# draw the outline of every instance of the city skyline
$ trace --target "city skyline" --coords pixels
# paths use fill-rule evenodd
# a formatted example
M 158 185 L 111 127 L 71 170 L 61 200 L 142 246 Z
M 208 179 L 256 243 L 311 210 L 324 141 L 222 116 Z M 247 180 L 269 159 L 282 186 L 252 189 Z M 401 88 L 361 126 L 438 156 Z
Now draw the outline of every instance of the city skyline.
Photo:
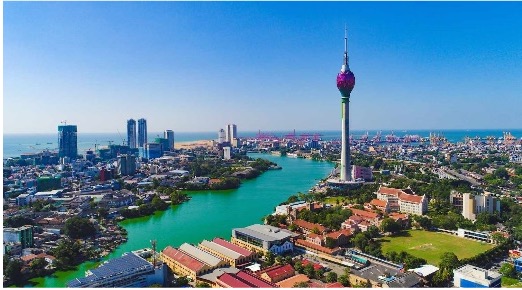
M 518 128 L 522 122 L 519 109 L 522 105 L 521 90 L 522 64 L 518 61 L 522 56 L 521 20 L 516 17 L 522 3 L 315 3 L 196 3 L 162 2 L 150 3 L 56 2 L 7 2 L 4 6 L 4 133 L 53 133 L 60 121 L 65 120 L 78 126 L 82 132 L 114 132 L 125 129 L 125 120 L 139 115 L 147 119 L 150 133 L 171 129 L 175 132 L 210 132 L 232 122 L 239 125 L 242 131 L 273 130 L 339 130 L 339 93 L 331 81 L 338 71 L 344 26 L 348 25 L 350 63 L 359 79 L 350 119 L 352 130 L 423 129 L 479 129 Z

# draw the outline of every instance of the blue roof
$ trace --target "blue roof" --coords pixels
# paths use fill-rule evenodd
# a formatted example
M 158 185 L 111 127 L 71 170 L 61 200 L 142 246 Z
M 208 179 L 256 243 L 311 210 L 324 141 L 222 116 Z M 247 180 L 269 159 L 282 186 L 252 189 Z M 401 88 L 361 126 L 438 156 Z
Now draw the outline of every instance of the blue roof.
M 519 258 L 514 261 L 518 261 L 522 262 L 522 257 L 519 257 Z
M 95 269 L 89 270 L 92 274 L 82 278 L 77 278 L 67 283 L 67 287 L 80 287 L 83 285 L 92 283 L 96 281 L 101 281 L 106 278 L 119 274 L 126 272 L 130 273 L 141 268 L 148 267 L 152 270 L 153 268 L 151 263 L 133 253 L 126 253 L 121 257 L 109 260 Z

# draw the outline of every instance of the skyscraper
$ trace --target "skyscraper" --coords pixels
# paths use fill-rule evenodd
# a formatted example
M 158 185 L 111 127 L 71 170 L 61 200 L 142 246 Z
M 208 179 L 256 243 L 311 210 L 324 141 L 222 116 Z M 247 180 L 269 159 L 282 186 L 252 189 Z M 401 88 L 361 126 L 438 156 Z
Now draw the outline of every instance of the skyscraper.
M 342 144 L 341 157 L 340 180 L 345 181 L 351 181 L 350 160 L 349 128 L 349 100 L 352 89 L 353 90 L 355 83 L 355 75 L 350 71 L 347 47 L 347 32 L 345 28 L 345 42 L 344 61 L 341 70 L 337 76 L 337 85 L 342 97 L 341 101 L 342 105 Z
M 144 147 L 144 144 L 147 143 L 147 124 L 146 119 L 142 118 L 138 120 L 138 147 Z
M 224 129 L 220 129 L 218 133 L 218 143 L 221 144 L 226 141 L 225 137 L 226 138 L 225 130 Z
M 59 141 L 58 139 L 59 149 L 59 157 L 68 157 L 72 159 L 76 159 L 78 154 L 77 147 L 77 125 L 59 125 L 58 128 L 58 135 Z
M 165 130 L 164 133 L 164 138 L 168 140 L 169 148 L 165 148 L 164 150 L 166 151 L 170 151 L 174 150 L 174 131 L 170 130 Z
M 226 136 L 226 141 L 232 144 L 234 138 L 237 138 L 237 126 L 234 124 L 229 124 L 227 125 Z
M 131 148 L 137 148 L 136 143 L 136 121 L 133 119 L 129 119 L 127 122 L 127 145 Z

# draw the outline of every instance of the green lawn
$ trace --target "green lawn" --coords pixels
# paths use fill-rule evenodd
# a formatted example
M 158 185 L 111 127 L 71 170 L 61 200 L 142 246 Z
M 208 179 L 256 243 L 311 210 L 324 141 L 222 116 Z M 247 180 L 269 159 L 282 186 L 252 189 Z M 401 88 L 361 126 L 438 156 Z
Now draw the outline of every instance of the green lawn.
M 402 236 L 381 238 L 383 253 L 394 251 L 398 252 L 403 251 L 407 252 L 417 257 L 426 259 L 428 263 L 433 265 L 438 266 L 442 253 L 447 252 L 453 252 L 460 259 L 472 257 L 493 247 L 491 244 L 475 241 L 437 232 L 433 232 L 421 230 L 406 230 Z

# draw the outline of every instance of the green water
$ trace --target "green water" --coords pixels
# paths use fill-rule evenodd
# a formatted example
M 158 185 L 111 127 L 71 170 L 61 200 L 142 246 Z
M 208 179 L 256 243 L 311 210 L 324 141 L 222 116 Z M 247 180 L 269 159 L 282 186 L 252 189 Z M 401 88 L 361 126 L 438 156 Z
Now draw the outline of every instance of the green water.
M 298 192 L 306 192 L 321 179 L 327 176 L 334 166 L 330 163 L 294 158 L 281 157 L 264 154 L 249 154 L 253 158 L 261 157 L 274 162 L 283 167 L 283 170 L 275 170 L 266 172 L 256 179 L 243 182 L 239 189 L 223 191 L 206 191 L 190 193 L 192 200 L 163 212 L 158 212 L 152 216 L 128 220 L 120 223 L 128 232 L 128 242 L 122 245 L 106 258 L 120 257 L 122 253 L 150 246 L 150 239 L 157 239 L 158 249 L 164 249 L 168 244 L 176 247 L 185 242 L 192 243 L 198 243 L 204 239 L 211 239 L 215 237 L 230 238 L 232 228 L 247 226 L 254 223 L 260 223 L 263 216 L 273 212 L 275 207 L 289 196 Z M 37 278 L 32 280 L 36 287 L 65 287 L 66 282 L 85 275 L 85 271 L 96 266 L 95 262 L 87 262 L 80 265 L 76 271 L 56 272 L 54 277 Z

